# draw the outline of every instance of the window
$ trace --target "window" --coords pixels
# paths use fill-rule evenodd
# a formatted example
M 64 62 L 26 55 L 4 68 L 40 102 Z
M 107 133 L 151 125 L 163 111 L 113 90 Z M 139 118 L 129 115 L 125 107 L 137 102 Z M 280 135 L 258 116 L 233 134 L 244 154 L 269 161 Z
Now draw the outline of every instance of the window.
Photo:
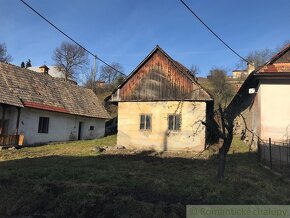
M 91 131 L 94 130 L 94 126 L 90 126 L 89 130 Z
M 180 115 L 169 115 L 168 118 L 168 129 L 171 130 L 176 130 L 174 131 L 180 130 L 181 124 L 181 119 Z
M 47 117 L 39 117 L 39 120 L 38 133 L 48 133 L 49 125 L 49 118 Z
M 151 115 L 140 115 L 140 130 L 150 130 L 151 128 Z

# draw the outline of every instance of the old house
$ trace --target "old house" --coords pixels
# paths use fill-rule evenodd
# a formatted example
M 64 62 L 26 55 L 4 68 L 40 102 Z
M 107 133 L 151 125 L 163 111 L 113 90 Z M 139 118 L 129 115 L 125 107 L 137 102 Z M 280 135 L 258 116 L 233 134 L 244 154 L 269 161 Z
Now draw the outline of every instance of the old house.
M 16 144 L 17 138 L 21 132 L 24 136 L 24 144 L 29 145 L 34 144 L 45 143 L 53 141 L 64 141 L 73 140 L 90 139 L 103 136 L 104 134 L 105 121 L 109 116 L 104 108 L 95 95 L 91 90 L 52 77 L 46 73 L 37 73 L 27 69 L 4 63 L 0 63 L 0 146 L 12 144 Z
M 234 98 L 231 104 L 239 100 L 245 102 L 245 109 L 251 112 L 247 118 L 247 124 L 260 140 L 267 140 L 270 138 L 275 141 L 284 142 L 289 141 L 290 137 L 290 99 L 287 94 L 290 90 L 290 45 L 288 45 L 274 56 L 266 63 L 262 66 L 251 72 Z
M 181 150 L 190 149 L 200 151 L 204 149 L 207 141 L 208 133 L 206 129 L 200 122 L 210 118 L 213 105 L 213 100 L 209 94 L 200 86 L 188 69 L 178 62 L 174 60 L 158 46 L 133 70 L 133 71 L 112 95 L 110 100 L 114 102 L 118 102 L 118 127 L 117 144 L 130 148 L 162 150 Z
M 270 167 L 275 164 L 282 166 L 283 164 L 289 165 L 290 159 L 289 153 L 290 139 L 290 98 L 287 96 L 290 91 L 290 45 L 288 45 L 270 59 L 267 63 L 251 72 L 233 99 L 229 106 L 235 108 L 235 115 L 242 114 L 246 122 L 241 122 L 241 125 L 247 127 L 246 135 L 247 135 L 246 139 L 250 145 L 257 145 L 259 157 L 262 161 L 270 164 Z

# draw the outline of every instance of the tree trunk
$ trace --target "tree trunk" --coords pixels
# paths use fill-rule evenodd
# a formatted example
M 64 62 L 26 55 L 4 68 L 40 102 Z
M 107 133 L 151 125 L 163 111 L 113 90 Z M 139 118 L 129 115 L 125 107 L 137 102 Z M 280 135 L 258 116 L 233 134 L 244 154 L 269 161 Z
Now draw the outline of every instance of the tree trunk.
M 226 161 L 226 153 L 224 148 L 224 144 L 223 146 L 219 151 L 219 157 L 218 172 L 218 179 L 220 180 L 224 178 L 224 174 Z
M 230 148 L 233 138 L 233 125 L 230 125 L 227 129 L 228 133 L 226 138 L 225 138 L 222 146 L 219 150 L 219 156 L 218 173 L 218 179 L 220 180 L 224 178 L 225 167 L 226 161 L 226 156 Z

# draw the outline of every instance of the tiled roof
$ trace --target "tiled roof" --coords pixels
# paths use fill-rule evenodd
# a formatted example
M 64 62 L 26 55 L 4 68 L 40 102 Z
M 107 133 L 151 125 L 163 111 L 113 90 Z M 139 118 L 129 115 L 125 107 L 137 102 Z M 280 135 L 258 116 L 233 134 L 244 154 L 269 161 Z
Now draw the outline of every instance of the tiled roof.
M 40 109 L 65 113 L 83 116 L 101 118 L 109 118 L 109 115 L 95 94 L 90 90 L 73 84 L 69 82 L 59 80 L 59 79 L 51 77 L 50 75 L 37 73 L 27 69 L 18 67 L 13 65 L 0 62 L 0 102 L 16 106 L 22 106 Z
M 0 74 L 0 88 L 1 86 L 0 95 L 0 103 L 5 104 L 21 107 L 23 107 L 23 105 L 20 100 L 10 89 L 6 83 L 5 78 L 1 72 Z

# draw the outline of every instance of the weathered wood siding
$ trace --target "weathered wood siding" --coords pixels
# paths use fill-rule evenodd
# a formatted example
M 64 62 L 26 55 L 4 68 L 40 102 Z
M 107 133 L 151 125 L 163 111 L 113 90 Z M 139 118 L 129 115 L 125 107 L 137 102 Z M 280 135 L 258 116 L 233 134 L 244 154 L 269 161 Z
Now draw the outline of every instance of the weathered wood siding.
M 166 100 L 187 99 L 191 99 L 194 88 L 198 89 L 198 86 L 195 87 L 191 79 L 183 73 L 179 71 L 177 67 L 163 54 L 157 50 L 150 59 L 146 62 L 141 67 L 129 80 L 119 91 L 119 96 L 120 100 L 138 100 L 142 101 L 147 100 Z

